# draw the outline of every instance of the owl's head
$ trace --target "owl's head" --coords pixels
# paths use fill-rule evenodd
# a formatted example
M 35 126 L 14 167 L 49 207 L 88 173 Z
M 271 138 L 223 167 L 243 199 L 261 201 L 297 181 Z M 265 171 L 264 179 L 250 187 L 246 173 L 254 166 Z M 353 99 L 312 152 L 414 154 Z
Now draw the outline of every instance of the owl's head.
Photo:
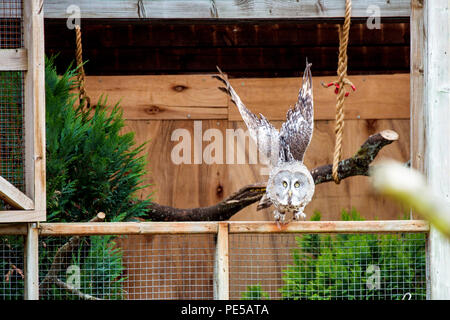
M 267 194 L 269 198 L 276 207 L 285 206 L 293 208 L 303 207 L 310 202 L 314 193 L 315 187 L 314 181 L 309 171 L 303 163 L 299 161 L 295 161 L 290 163 L 285 163 L 280 166 L 273 169 L 269 178 L 267 186 Z

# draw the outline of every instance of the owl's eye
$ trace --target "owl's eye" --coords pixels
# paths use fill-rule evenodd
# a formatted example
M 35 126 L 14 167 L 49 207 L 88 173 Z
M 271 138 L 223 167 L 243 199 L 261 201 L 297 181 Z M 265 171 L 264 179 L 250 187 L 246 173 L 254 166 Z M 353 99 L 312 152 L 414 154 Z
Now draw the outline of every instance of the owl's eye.
M 285 189 L 288 185 L 286 181 L 283 181 L 283 186 Z
M 299 188 L 300 186 L 299 182 L 298 181 L 294 184 L 295 188 Z

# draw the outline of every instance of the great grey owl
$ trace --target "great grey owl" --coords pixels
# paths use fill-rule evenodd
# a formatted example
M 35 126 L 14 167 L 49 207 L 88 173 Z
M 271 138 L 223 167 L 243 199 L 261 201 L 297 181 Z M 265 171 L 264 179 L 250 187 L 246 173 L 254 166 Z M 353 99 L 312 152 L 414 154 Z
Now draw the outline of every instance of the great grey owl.
M 297 101 L 294 107 L 288 110 L 286 120 L 279 131 L 271 125 L 267 119 L 261 114 L 257 116 L 247 109 L 224 75 L 218 67 L 219 75 L 214 76 L 227 86 L 219 88 L 230 96 L 232 101 L 238 108 L 241 115 L 249 130 L 249 134 L 257 143 L 259 151 L 269 159 L 270 173 L 264 198 L 268 198 L 275 206 L 274 217 L 276 221 L 284 222 L 286 213 L 291 212 L 295 220 L 305 219 L 304 208 L 312 199 L 315 189 L 314 179 L 307 168 L 303 163 L 304 154 L 311 140 L 313 132 L 313 97 L 311 73 L 310 69 L 311 65 L 306 62 L 306 67 L 303 76 L 303 82 L 299 92 Z

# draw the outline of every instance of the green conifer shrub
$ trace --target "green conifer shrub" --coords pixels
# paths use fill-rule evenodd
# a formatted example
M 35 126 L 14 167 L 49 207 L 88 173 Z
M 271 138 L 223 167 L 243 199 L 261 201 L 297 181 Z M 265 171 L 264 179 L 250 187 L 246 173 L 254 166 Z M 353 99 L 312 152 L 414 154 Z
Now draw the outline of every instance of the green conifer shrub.
M 426 235 L 422 233 L 402 233 L 400 234 L 307 234 L 296 237 L 297 248 L 292 250 L 292 263 L 288 264 L 282 272 L 282 279 L 283 285 L 278 289 L 282 299 L 293 300 L 331 300 L 335 299 L 356 300 L 365 300 L 378 299 L 395 300 L 402 299 L 408 292 L 412 299 L 426 299 L 426 268 L 425 247 Z M 246 291 L 241 294 L 243 299 L 269 299 L 269 294 L 263 290 L 261 284 L 248 286 Z M 346 221 L 363 220 L 355 209 L 349 212 L 342 210 L 342 220 Z M 376 271 L 376 265 L 379 269 L 379 284 L 371 282 Z M 311 220 L 320 221 L 320 213 L 316 212 Z
M 87 112 L 78 106 L 77 95 L 70 91 L 75 88 L 76 69 L 69 67 L 62 75 L 58 75 L 53 63 L 53 59 L 46 59 L 45 79 L 46 85 L 46 108 L 47 222 L 82 222 L 90 220 L 99 212 L 105 212 L 107 221 L 126 221 L 146 214 L 150 199 L 139 200 L 136 192 L 145 187 L 144 180 L 146 160 L 141 154 L 144 145 L 136 146 L 133 133 L 121 134 L 124 123 L 119 105 L 107 106 L 106 99 L 101 98 L 92 112 Z M 58 276 L 64 282 L 71 283 L 72 275 L 66 268 L 72 265 L 79 268 L 80 289 L 82 293 L 103 299 L 115 299 L 124 297 L 122 286 L 124 280 L 122 252 L 117 243 L 118 238 L 113 236 L 83 237 L 80 245 L 65 262 L 65 266 Z M 0 237 L 0 269 L 6 273 L 11 270 L 23 270 L 23 238 L 11 237 Z M 41 237 L 39 257 L 40 263 L 40 281 L 44 278 L 53 261 L 56 251 L 70 238 L 66 237 Z M 0 297 L 5 298 L 19 299 L 23 297 L 23 276 L 18 272 L 10 272 L 7 278 L 5 273 L 0 275 Z M 42 292 L 41 299 L 77 299 L 77 296 L 52 284 L 50 288 Z

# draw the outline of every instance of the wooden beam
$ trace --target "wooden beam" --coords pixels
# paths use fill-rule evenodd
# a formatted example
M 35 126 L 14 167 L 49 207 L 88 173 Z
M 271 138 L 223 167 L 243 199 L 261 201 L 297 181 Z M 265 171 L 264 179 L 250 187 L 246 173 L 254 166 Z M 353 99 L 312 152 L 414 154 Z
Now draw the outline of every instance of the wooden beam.
M 116 222 L 106 223 L 87 222 L 83 223 L 40 223 L 40 236 L 61 235 L 109 235 L 138 234 L 178 234 L 193 233 L 198 234 L 213 233 L 217 233 L 218 224 L 215 222 L 156 222 Z
M 24 255 L 25 259 L 25 263 L 24 264 L 25 268 L 24 272 L 25 276 L 25 281 L 24 300 L 39 300 L 39 256 L 38 252 L 39 248 L 39 237 L 37 225 L 36 223 L 29 223 L 27 227 L 27 234 L 26 238 Z
M 27 224 L 21 223 L 1 223 L 0 226 L 0 234 L 1 236 L 14 235 L 26 235 L 27 233 Z
M 351 92 L 345 103 L 345 119 L 406 119 L 410 118 L 409 103 L 409 74 L 396 74 L 394 75 L 350 76 L 350 80 L 355 84 L 357 91 Z M 293 106 L 296 101 L 302 78 L 233 79 L 229 79 L 231 84 L 246 106 L 256 114 L 260 113 L 270 120 L 285 120 L 287 110 Z M 334 93 L 334 88 L 324 88 L 320 83 L 329 83 L 335 81 L 337 77 L 313 77 L 314 99 L 314 120 L 335 120 L 336 95 Z M 229 121 L 241 121 L 242 119 L 237 108 L 229 101 Z
M 410 74 L 410 87 L 411 141 L 411 161 L 412 167 L 423 173 L 424 171 L 425 134 L 424 103 L 425 88 L 424 83 L 424 60 L 426 56 L 424 21 L 423 0 L 412 0 L 411 5 L 410 32 L 411 41 Z
M 217 233 L 219 224 L 225 224 L 229 225 L 229 232 L 232 233 L 386 233 L 409 232 L 429 232 L 429 225 L 427 221 L 419 220 L 386 220 L 384 221 L 313 221 L 291 222 L 278 228 L 277 223 L 270 221 L 251 222 L 241 221 L 213 222 L 124 222 L 107 223 L 105 222 L 99 223 L 94 222 L 72 223 L 41 223 L 39 232 L 40 236 L 75 235 L 111 235 L 134 234 L 178 234 L 201 233 Z M 5 225 L 0 225 L 0 235 L 26 235 L 26 229 L 23 225 L 13 224 L 7 224 Z
M 0 71 L 22 71 L 27 70 L 28 62 L 27 54 L 27 50 L 22 48 L 23 49 L 0 49 Z
M 228 232 L 229 224 L 226 222 L 219 222 L 218 229 L 216 247 L 215 263 L 214 270 L 214 300 L 229 300 L 229 239 Z
M 152 19 L 296 19 L 315 18 L 319 19 L 342 18 L 344 14 L 344 7 L 345 1 L 336 0 L 332 1 L 305 0 L 299 1 L 262 0 L 244 1 L 217 0 L 213 1 L 207 0 L 183 1 L 155 0 L 144 0 L 140 6 L 136 0 L 111 1 L 107 3 L 101 0 L 81 0 L 76 2 L 69 0 L 46 0 L 44 4 L 45 18 L 68 18 L 72 12 L 67 12 L 69 7 L 74 4 L 79 6 L 82 18 L 98 18 L 131 19 L 147 18 Z M 375 5 L 379 8 L 381 17 L 408 17 L 410 13 L 410 0 L 371 1 L 367 0 L 353 0 L 352 9 L 352 17 L 357 18 L 369 17 L 372 13 L 368 9 L 370 5 Z
M 410 156 L 412 168 L 424 173 L 425 141 L 424 101 L 425 90 L 424 79 L 424 60 L 426 56 L 424 21 L 423 0 L 411 0 L 410 35 L 411 40 L 410 49 L 410 125 Z M 411 210 L 410 215 L 411 219 L 415 218 L 415 214 Z
M 124 113 L 124 117 L 129 120 L 171 120 L 223 119 L 227 119 L 228 115 L 227 97 L 216 89 L 217 82 L 208 75 L 163 75 L 159 76 L 86 76 L 86 90 L 91 99 L 92 103 L 96 103 L 103 95 L 111 105 L 119 101 Z
M 24 119 L 25 135 L 25 176 L 26 194 L 33 200 L 36 211 L 41 212 L 45 212 L 46 208 L 46 195 L 45 132 L 45 87 L 44 42 L 44 27 L 42 5 L 43 0 L 31 0 L 29 1 L 24 1 L 23 16 L 24 40 L 24 45 L 28 53 L 28 69 L 25 75 L 25 115 Z
M 409 232 L 428 232 L 429 228 L 428 222 L 419 220 L 386 220 L 384 221 L 311 221 L 291 222 L 287 224 L 278 226 L 278 224 L 274 222 L 229 222 L 230 226 L 229 233 L 386 233 Z
M 232 121 L 242 121 L 238 110 L 228 99 L 226 95 L 217 88 L 221 84 L 209 75 L 163 75 L 159 76 L 86 76 L 86 90 L 95 104 L 103 94 L 111 105 L 119 101 L 124 113 L 125 119 L 134 120 L 225 119 Z M 357 88 L 346 101 L 346 119 L 409 119 L 410 115 L 409 106 L 409 74 L 404 74 L 387 75 L 355 76 L 351 77 Z M 270 120 L 285 120 L 287 110 L 296 100 L 301 80 L 300 78 L 265 78 L 231 79 L 231 83 L 247 107 L 256 113 L 262 113 Z M 335 80 L 335 77 L 314 77 L 315 120 L 335 120 L 335 95 L 332 88 L 326 89 L 321 86 L 321 82 L 327 83 Z
M 44 210 L 38 210 L 34 209 L 36 210 L 16 210 L 0 211 L 0 223 L 21 222 L 33 222 L 44 221 L 46 218 L 46 211 Z
M 424 35 L 425 43 L 423 55 L 424 59 L 424 115 L 422 119 L 425 130 L 424 167 L 430 187 L 435 194 L 441 197 L 450 204 L 450 180 L 449 176 L 450 168 L 450 107 L 450 0 L 445 0 L 423 1 L 425 34 Z M 429 242 L 430 271 L 431 283 L 431 299 L 450 299 L 450 240 L 438 231 L 432 227 L 430 231 Z
M 17 209 L 30 210 L 34 209 L 34 204 L 33 200 L 28 197 L 13 185 L 1 176 L 0 177 L 0 198 L 2 199 Z

